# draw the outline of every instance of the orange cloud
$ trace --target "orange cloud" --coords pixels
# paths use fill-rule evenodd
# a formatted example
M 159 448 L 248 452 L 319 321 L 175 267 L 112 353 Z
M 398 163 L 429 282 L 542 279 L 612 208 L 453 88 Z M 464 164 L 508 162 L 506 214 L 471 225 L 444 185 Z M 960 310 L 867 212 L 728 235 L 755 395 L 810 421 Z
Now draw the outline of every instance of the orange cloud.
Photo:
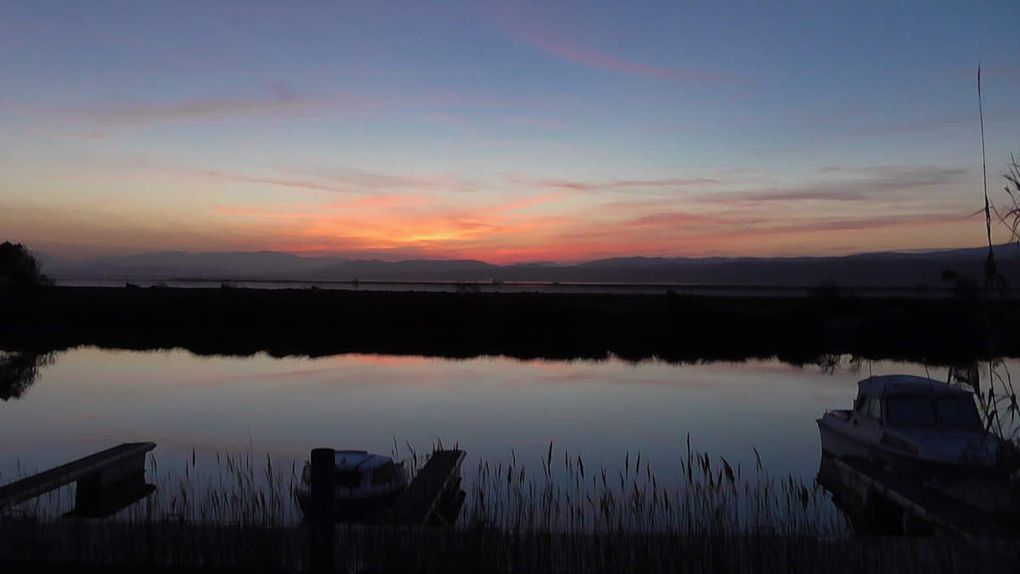
M 347 169 L 322 170 L 312 176 L 281 171 L 269 176 L 217 171 L 173 171 L 191 178 L 184 182 L 196 190 L 191 201 L 133 202 L 126 192 L 121 202 L 55 207 L 0 206 L 12 216 L 4 227 L 7 234 L 34 245 L 64 245 L 89 242 L 98 250 L 265 250 L 325 253 L 368 258 L 473 258 L 499 263 L 527 261 L 575 261 L 609 256 L 752 255 L 828 253 L 858 249 L 902 249 L 979 244 L 981 225 L 965 218 L 972 209 L 956 196 L 941 193 L 962 179 L 962 170 L 900 167 L 826 169 L 810 181 L 783 187 L 773 182 L 735 192 L 734 180 L 727 177 L 610 178 L 584 181 L 516 176 L 478 183 L 452 174 L 390 174 Z M 157 180 L 164 170 L 139 180 L 171 190 L 180 182 Z M 349 194 L 287 193 L 295 188 L 323 191 L 353 191 Z M 239 183 L 269 186 L 254 197 Z M 838 208 L 819 209 L 817 200 L 838 199 Z M 477 185 L 479 193 L 463 193 Z M 646 189 L 655 193 L 629 193 Z

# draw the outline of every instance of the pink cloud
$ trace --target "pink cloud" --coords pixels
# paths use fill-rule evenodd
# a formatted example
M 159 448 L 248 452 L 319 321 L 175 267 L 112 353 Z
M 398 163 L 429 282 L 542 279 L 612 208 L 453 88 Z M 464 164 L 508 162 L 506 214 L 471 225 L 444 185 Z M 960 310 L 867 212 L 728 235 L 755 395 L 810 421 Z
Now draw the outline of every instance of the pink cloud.
M 341 185 L 331 185 L 307 179 L 262 177 L 216 171 L 207 171 L 200 174 L 217 180 L 277 186 L 343 193 L 359 193 L 357 189 Z
M 541 205 L 552 203 L 569 197 L 573 194 L 570 192 L 557 192 L 527 196 L 515 199 L 511 199 L 497 204 L 485 207 L 484 211 L 489 214 L 498 214 L 524 210 Z
M 737 235 L 745 235 L 754 236 L 778 234 L 821 233 L 889 228 L 893 228 L 935 225 L 951 223 L 962 223 L 967 219 L 967 215 L 939 213 L 929 213 L 925 214 L 877 216 L 864 218 L 825 218 L 799 223 L 782 224 L 770 227 L 742 229 L 733 233 Z
M 661 227 L 672 228 L 680 226 L 705 225 L 718 225 L 734 223 L 733 219 L 722 216 L 712 216 L 680 212 L 665 212 L 646 215 L 632 219 L 623 224 L 628 227 L 647 228 L 657 228 Z
M 723 81 L 722 77 L 697 70 L 655 66 L 628 60 L 608 54 L 564 37 L 554 37 L 550 34 L 538 33 L 533 25 L 526 30 L 520 29 L 511 29 L 511 34 L 534 48 L 561 60 L 581 65 L 593 69 L 616 72 L 639 77 L 686 81 L 700 83 L 711 83 Z
M 459 192 L 470 192 L 478 188 L 479 184 L 450 174 L 437 173 L 433 174 L 395 174 L 347 168 L 321 170 L 315 173 L 293 172 L 285 172 L 277 176 L 267 176 L 212 170 L 175 170 L 177 173 L 228 182 L 235 182 L 353 194 L 376 194 L 396 190 L 425 190 Z
M 615 190 L 642 188 L 676 188 L 697 187 L 717 185 L 720 180 L 709 178 L 672 178 L 650 179 L 613 179 L 597 181 L 590 181 L 559 179 L 548 179 L 532 180 L 517 178 L 517 182 L 535 185 L 540 187 L 566 189 L 577 191 Z

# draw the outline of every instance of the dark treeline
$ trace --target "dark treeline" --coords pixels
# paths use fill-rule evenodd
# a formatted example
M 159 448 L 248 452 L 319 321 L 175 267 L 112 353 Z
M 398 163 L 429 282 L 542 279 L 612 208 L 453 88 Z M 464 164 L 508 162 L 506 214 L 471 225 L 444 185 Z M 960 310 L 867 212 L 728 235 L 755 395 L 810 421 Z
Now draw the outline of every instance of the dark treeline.
M 694 297 L 670 295 L 622 295 L 447 293 L 404 293 L 297 290 L 50 287 L 26 292 L 0 293 L 0 348 L 42 353 L 83 345 L 131 349 L 182 348 L 200 354 L 248 355 L 261 351 L 274 355 L 322 355 L 357 352 L 457 357 L 486 355 L 554 359 L 601 359 L 613 354 L 632 361 L 654 357 L 679 362 L 774 357 L 802 364 L 830 354 L 851 354 L 862 358 L 911 360 L 939 364 L 964 363 L 985 358 L 1020 355 L 1020 307 L 1007 301 L 960 298 L 947 300 L 847 298 L 834 291 L 803 299 Z

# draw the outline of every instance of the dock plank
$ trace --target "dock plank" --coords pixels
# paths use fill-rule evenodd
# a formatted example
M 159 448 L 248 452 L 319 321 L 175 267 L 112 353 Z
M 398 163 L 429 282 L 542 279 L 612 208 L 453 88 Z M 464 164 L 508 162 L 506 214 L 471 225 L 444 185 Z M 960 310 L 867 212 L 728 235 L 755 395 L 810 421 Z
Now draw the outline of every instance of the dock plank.
M 944 531 L 952 532 L 966 538 L 1000 538 L 1006 533 L 1013 534 L 997 517 L 938 490 L 908 481 L 884 470 L 874 463 L 858 460 L 846 460 L 836 458 L 834 462 L 840 471 L 909 512 L 925 520 Z
M 155 448 L 157 444 L 150 442 L 139 442 L 135 443 L 125 443 L 84 457 L 71 462 L 13 482 L 0 487 L 0 509 L 25 501 L 66 485 L 97 474 L 145 454 Z
M 410 525 L 422 525 L 427 523 L 436 510 L 444 494 L 452 488 L 459 486 L 460 468 L 466 452 L 459 450 L 439 450 L 434 452 L 409 485 L 388 510 L 385 521 L 393 524 Z

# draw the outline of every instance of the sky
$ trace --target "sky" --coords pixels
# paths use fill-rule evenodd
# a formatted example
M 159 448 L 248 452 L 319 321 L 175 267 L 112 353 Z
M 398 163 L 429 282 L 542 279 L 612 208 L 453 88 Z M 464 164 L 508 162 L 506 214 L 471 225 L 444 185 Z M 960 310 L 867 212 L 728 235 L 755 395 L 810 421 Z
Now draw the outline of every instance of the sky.
M 616 256 L 786 256 L 978 246 L 983 243 L 981 150 L 975 72 L 981 62 L 990 194 L 999 203 L 1010 153 L 1020 154 L 1020 2 L 441 2 L 63 2 L 0 0 L 0 236 L 56 258 L 76 259 L 153 251 L 273 251 L 376 259 L 465 258 L 500 263 L 539 261 L 570 262 Z

